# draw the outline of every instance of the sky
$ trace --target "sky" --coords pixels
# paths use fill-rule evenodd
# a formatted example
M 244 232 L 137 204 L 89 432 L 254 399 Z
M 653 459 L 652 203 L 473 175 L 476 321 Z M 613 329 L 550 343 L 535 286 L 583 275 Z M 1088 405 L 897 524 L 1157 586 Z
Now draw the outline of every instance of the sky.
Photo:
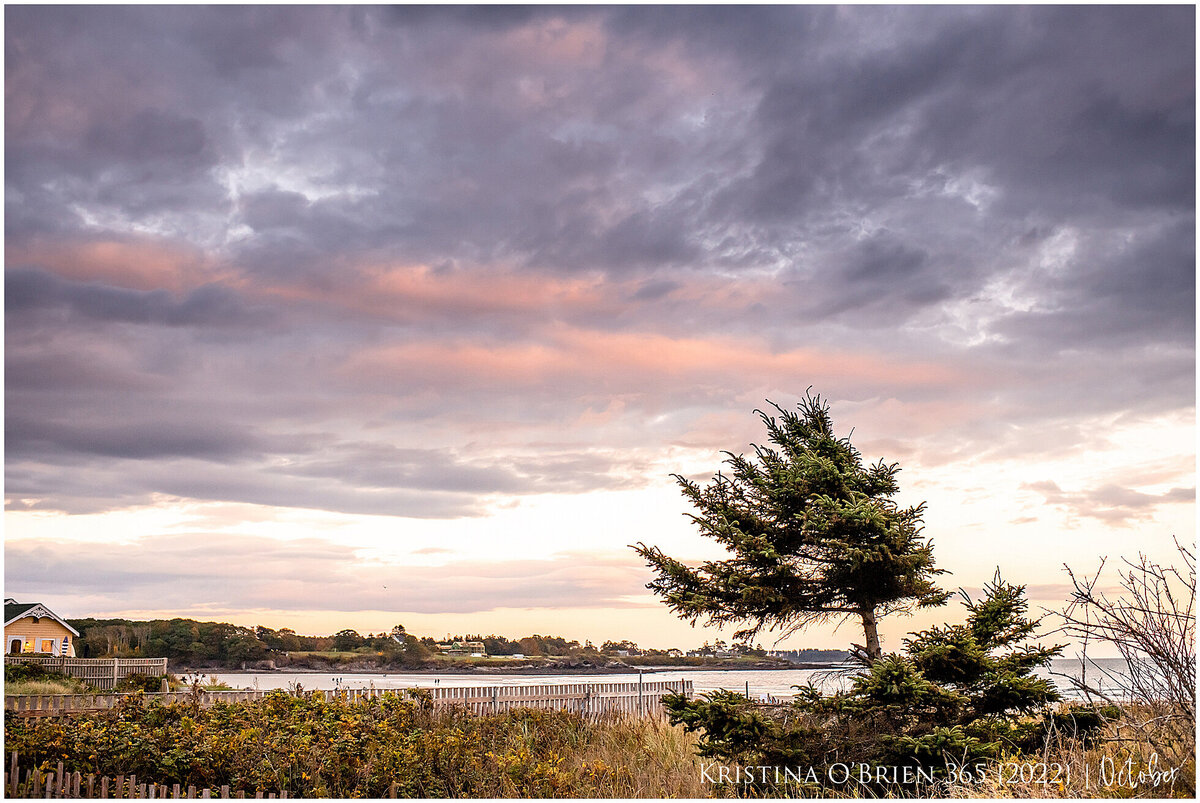
M 940 7 L 66 7 L 5 6 L 5 596 L 46 603 L 62 616 L 188 617 L 327 634 L 349 626 L 362 632 L 541 634 L 687 648 L 723 635 L 680 622 L 644 588 L 652 574 L 628 546 L 642 540 L 690 562 L 722 556 L 690 523 L 672 472 L 704 480 L 764 436 L 755 408 L 794 405 L 811 386 L 867 460 L 899 461 L 902 503 L 928 502 L 925 523 L 946 588 L 977 591 L 998 569 L 1040 606 L 1061 607 L 1070 588 L 1063 564 L 1085 574 L 1122 555 L 1171 558 L 1172 538 L 1195 542 L 1195 10 L 1192 6 Z M 799 632 L 778 647 L 844 647 L 861 636 L 852 625 Z M 915 627 L 962 617 L 956 606 L 882 624 L 886 649 Z

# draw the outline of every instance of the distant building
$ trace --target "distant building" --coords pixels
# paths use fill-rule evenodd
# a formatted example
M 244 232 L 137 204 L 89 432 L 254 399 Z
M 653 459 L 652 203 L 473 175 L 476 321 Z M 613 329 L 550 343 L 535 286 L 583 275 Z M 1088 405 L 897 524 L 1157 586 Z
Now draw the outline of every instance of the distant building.
M 687 651 L 686 655 L 689 657 L 715 657 L 721 659 L 727 659 L 736 657 L 737 653 L 728 649 L 721 647 L 713 647 L 706 645 L 704 647 Z
M 667 650 L 667 656 L 675 658 L 684 656 L 684 653 L 680 649 L 676 648 L 672 648 Z
M 487 657 L 486 647 L 483 642 L 477 641 L 454 641 L 456 642 L 442 643 L 437 645 L 439 652 L 448 655 L 458 655 L 476 657 Z
M 73 640 L 79 636 L 79 632 L 41 603 L 19 603 L 12 599 L 5 599 L 5 618 L 4 633 L 6 654 L 45 654 L 58 656 L 75 657 L 75 652 Z
M 770 656 L 783 659 L 793 663 L 822 663 L 835 664 L 845 662 L 849 657 L 849 653 L 843 650 L 829 649 L 807 649 L 779 650 L 771 650 L 766 653 Z

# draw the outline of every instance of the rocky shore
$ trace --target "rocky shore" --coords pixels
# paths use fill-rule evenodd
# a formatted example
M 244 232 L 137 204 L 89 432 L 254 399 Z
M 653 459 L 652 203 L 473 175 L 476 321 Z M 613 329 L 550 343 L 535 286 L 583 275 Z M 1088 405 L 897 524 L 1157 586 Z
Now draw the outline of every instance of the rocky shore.
M 239 671 L 303 673 L 320 673 L 341 672 L 357 674 L 381 674 L 477 675 L 500 674 L 556 675 L 568 674 L 589 675 L 626 674 L 641 671 L 647 673 L 694 670 L 752 671 L 822 669 L 833 665 L 825 663 L 783 663 L 775 661 L 735 662 L 715 660 L 711 663 L 695 664 L 669 664 L 645 666 L 612 660 L 601 663 L 568 659 L 556 659 L 534 663 L 523 661 L 481 664 L 456 662 L 433 666 L 427 664 L 418 666 L 382 665 L 373 660 L 327 661 L 312 656 L 294 661 L 285 660 L 248 662 L 235 666 L 208 664 L 189 665 L 173 664 L 168 667 L 174 675 Z

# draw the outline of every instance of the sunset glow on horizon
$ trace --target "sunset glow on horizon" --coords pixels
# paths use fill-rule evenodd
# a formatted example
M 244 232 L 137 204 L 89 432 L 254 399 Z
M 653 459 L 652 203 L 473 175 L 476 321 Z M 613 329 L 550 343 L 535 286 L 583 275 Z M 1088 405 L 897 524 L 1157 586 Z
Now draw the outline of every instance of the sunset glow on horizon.
M 385 631 L 400 622 L 415 636 L 492 633 L 689 648 L 730 633 L 683 624 L 644 588 L 652 574 L 628 546 L 641 540 L 691 562 L 721 555 L 691 524 L 672 473 L 704 480 L 765 436 L 754 410 L 793 406 L 811 386 L 867 461 L 899 462 L 902 505 L 928 502 L 925 523 L 945 587 L 975 594 L 995 573 L 1027 586 L 1033 607 L 1061 608 L 1070 588 L 1063 564 L 1088 574 L 1107 556 L 1171 558 L 1174 542 L 1195 543 L 1195 10 L 1191 7 L 323 7 L 7 6 L 6 11 L 5 596 L 45 603 L 64 617 L 195 618 L 316 633 Z M 887 648 L 915 628 L 962 617 L 956 604 L 882 623 Z M 797 632 L 778 647 L 843 648 L 858 637 L 854 625 Z

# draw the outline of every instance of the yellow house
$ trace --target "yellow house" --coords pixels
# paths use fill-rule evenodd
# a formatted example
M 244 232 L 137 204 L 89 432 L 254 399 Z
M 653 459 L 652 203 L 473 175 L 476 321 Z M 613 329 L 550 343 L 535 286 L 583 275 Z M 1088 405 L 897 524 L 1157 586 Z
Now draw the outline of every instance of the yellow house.
M 19 603 L 12 599 L 5 599 L 4 610 L 5 619 L 4 638 L 6 653 L 42 654 L 75 657 L 74 639 L 80 635 L 75 629 L 41 603 Z

